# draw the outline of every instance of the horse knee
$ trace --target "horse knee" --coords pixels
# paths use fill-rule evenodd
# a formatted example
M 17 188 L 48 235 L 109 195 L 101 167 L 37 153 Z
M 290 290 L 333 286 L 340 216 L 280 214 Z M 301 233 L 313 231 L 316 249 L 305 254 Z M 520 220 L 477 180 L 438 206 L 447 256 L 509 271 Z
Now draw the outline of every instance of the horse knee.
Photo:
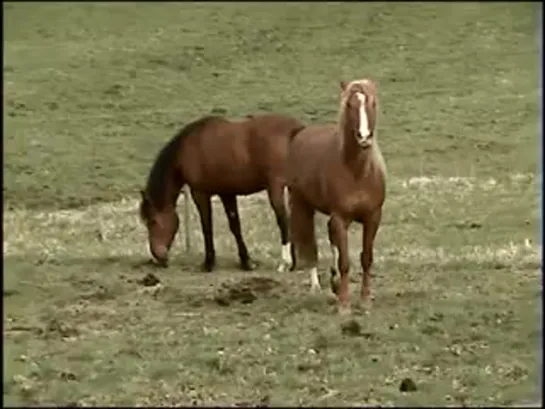
M 338 267 L 341 274 L 346 274 L 349 270 L 349 260 L 345 257 L 341 257 L 339 258 Z
M 371 266 L 373 262 L 373 251 L 371 250 L 369 251 L 362 251 L 360 254 L 360 262 L 362 267 L 364 271 L 367 271 Z

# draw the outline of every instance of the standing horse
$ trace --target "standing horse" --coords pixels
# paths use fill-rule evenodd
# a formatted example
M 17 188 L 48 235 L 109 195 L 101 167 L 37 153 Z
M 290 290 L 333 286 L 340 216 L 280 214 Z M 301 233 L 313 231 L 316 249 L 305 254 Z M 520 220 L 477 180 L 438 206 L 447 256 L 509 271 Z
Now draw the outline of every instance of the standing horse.
M 340 281 L 337 293 L 340 313 L 349 312 L 348 287 L 349 258 L 348 245 L 348 227 L 353 220 L 363 224 L 363 246 L 360 259 L 363 270 L 361 293 L 362 300 L 368 303 L 370 296 L 370 282 L 374 240 L 381 221 L 382 207 L 385 199 L 386 177 L 386 168 L 375 134 L 377 110 L 377 85 L 368 78 L 347 83 L 341 81 L 341 100 L 338 124 L 308 126 L 294 136 L 290 146 L 287 164 L 287 174 L 290 205 L 290 229 L 296 257 L 310 267 L 311 292 L 320 289 L 317 271 L 317 249 L 314 226 L 314 215 L 316 210 L 330 216 L 328 223 L 328 232 L 332 257 L 331 272 L 333 278 L 340 271 Z
M 281 234 L 282 254 L 279 272 L 293 263 L 288 234 L 287 210 L 284 204 L 283 191 L 285 184 L 285 162 L 291 136 L 303 128 L 303 124 L 292 117 L 276 114 L 249 116 L 239 123 L 218 116 L 207 116 L 190 123 L 178 132 L 160 151 L 150 171 L 145 189 L 141 191 L 140 215 L 147 228 L 150 253 L 163 266 L 168 265 L 168 254 L 180 224 L 176 211 L 176 202 L 182 188 L 186 183 L 190 187 L 191 195 L 199 213 L 205 245 L 205 257 L 202 269 L 211 272 L 215 266 L 215 252 L 213 238 L 211 196 L 217 194 L 221 200 L 228 219 L 230 230 L 235 238 L 242 269 L 249 270 L 253 267 L 242 236 L 236 196 L 252 194 L 266 189 Z

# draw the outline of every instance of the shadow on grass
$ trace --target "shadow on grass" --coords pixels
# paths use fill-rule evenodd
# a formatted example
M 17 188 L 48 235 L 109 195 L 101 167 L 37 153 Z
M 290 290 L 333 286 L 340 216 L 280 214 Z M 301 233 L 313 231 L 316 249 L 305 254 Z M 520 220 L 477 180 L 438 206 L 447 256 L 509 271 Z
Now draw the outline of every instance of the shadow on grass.
M 37 255 L 35 257 L 9 256 L 4 258 L 4 262 L 8 265 L 17 269 L 24 268 L 38 268 L 41 266 L 57 266 L 65 268 L 84 268 L 85 270 L 102 269 L 113 269 L 120 268 L 124 271 L 162 272 L 179 271 L 192 274 L 216 274 L 221 273 L 244 272 L 237 258 L 229 257 L 216 257 L 216 268 L 211 272 L 207 272 L 202 269 L 203 260 L 203 256 L 195 254 L 186 255 L 172 255 L 174 256 L 170 259 L 167 267 L 160 266 L 152 260 L 152 258 L 146 255 L 138 256 L 116 255 L 108 256 L 73 256 L 67 255 L 52 257 L 45 257 Z M 252 272 L 272 272 L 275 267 L 271 264 L 252 259 L 254 267 Z

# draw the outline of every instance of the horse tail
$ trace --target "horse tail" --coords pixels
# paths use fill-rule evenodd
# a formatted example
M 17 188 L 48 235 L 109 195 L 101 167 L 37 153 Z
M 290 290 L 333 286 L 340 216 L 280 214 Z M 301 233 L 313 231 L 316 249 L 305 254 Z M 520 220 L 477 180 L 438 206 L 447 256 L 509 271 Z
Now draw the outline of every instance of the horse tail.
M 289 219 L 290 216 L 291 218 L 291 215 L 289 203 L 289 190 L 286 184 L 283 189 L 283 202 L 286 213 Z M 302 124 L 299 124 L 301 125 L 295 127 L 292 130 L 289 134 L 289 141 L 291 142 L 297 134 L 303 130 L 306 126 Z

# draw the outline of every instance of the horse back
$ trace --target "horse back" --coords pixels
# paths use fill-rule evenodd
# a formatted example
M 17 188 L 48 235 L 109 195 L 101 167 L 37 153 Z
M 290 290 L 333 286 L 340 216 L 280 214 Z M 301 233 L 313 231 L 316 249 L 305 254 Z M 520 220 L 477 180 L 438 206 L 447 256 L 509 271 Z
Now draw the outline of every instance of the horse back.
M 337 135 L 337 127 L 334 125 L 309 125 L 293 136 L 290 145 L 288 162 L 294 162 L 294 167 L 299 168 L 318 166 L 330 150 L 336 150 L 340 149 L 340 141 Z
M 217 118 L 209 122 L 197 133 L 190 135 L 183 143 L 180 165 L 189 182 L 205 191 L 224 189 L 239 192 L 238 194 L 250 194 L 265 188 L 270 176 L 281 173 L 286 159 L 290 133 L 302 128 L 303 124 L 291 117 L 277 114 L 254 115 L 241 121 L 234 121 L 223 118 Z
M 249 134 L 248 148 L 256 166 L 261 166 L 264 170 L 269 171 L 273 170 L 280 172 L 287 158 L 289 145 L 291 138 L 305 127 L 302 122 L 290 116 L 278 114 L 264 114 L 266 115 L 253 116 L 247 123 Z

